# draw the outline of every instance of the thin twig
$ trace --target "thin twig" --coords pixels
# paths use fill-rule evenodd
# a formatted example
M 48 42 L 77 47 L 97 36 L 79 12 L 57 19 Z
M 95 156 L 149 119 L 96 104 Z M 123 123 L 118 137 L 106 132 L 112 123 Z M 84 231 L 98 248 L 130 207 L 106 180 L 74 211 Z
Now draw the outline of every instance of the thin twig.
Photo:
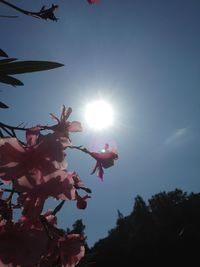
M 11 129 L 7 130 L 9 129 L 5 129 L 7 128 L 3 126 L 2 127 L 1 126 L 2 130 L 6 132 L 6 133 L 12 137 L 14 137 L 13 134 L 13 129 Z M 9 131 L 10 130 L 11 130 L 11 132 Z
M 67 148 L 76 149 L 83 152 L 88 154 L 91 155 L 91 152 L 86 148 L 82 146 L 77 146 L 71 145 L 73 146 L 70 146 Z
M 11 126 L 3 123 L 1 121 L 0 123 L 0 128 L 3 128 L 1 129 L 6 128 L 12 130 L 21 130 L 25 131 L 29 129 L 29 128 L 15 126 Z

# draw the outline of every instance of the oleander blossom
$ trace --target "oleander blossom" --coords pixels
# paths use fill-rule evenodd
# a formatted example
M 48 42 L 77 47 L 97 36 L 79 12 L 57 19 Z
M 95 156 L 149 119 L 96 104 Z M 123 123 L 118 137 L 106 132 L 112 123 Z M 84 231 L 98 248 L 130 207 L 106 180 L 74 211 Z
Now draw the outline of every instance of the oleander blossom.
M 78 263 L 84 255 L 85 253 L 85 249 L 83 244 L 84 238 L 82 235 L 76 234 L 65 234 L 64 236 L 59 239 L 60 251 L 60 255 L 62 267 L 73 267 L 78 264 Z
M 87 0 L 89 4 L 96 4 L 98 1 L 99 0 Z
M 38 125 L 29 129 L 14 127 L 2 124 L 2 128 L 10 137 L 5 137 L 0 128 L 0 178 L 3 182 L 0 181 L 0 267 L 50 267 L 54 266 L 73 267 L 78 264 L 85 253 L 84 245 L 85 241 L 84 235 L 71 232 L 69 233 L 57 227 L 57 219 L 56 214 L 63 206 L 65 201 L 75 201 L 77 209 L 85 209 L 91 193 L 90 189 L 86 187 L 76 172 L 68 170 L 67 165 L 66 156 L 64 150 L 68 148 L 75 148 L 93 157 L 96 161 L 96 165 L 92 173 L 96 172 L 99 177 L 103 179 L 103 169 L 111 167 L 118 156 L 116 152 L 109 149 L 108 145 L 100 152 L 91 152 L 81 146 L 73 146 L 69 134 L 72 132 L 78 132 L 82 131 L 81 124 L 77 121 L 67 121 L 73 109 L 63 106 L 60 119 L 51 113 L 51 117 L 58 122 L 52 126 L 46 126 Z M 53 209 L 43 212 L 44 205 L 46 201 L 50 197 L 61 202 Z M 26 141 L 22 142 L 16 136 L 15 130 L 26 130 Z M 14 209 L 18 209 L 19 213 L 16 218 Z M 9 185 L 13 185 L 11 189 L 7 189 Z M 47 130 L 45 135 L 43 130 Z M 5 130 L 7 127 L 10 131 Z
M 86 190 L 79 176 L 74 172 L 70 172 L 66 171 L 67 163 L 65 159 L 64 149 L 71 144 L 69 137 L 69 132 L 76 132 L 82 130 L 80 123 L 76 121 L 72 122 L 67 121 L 68 118 L 72 111 L 71 108 L 66 109 L 64 105 L 63 107 L 60 119 L 51 114 L 57 122 L 57 124 L 50 127 L 38 126 L 30 128 L 26 132 L 26 144 L 22 143 L 15 137 L 0 138 L 0 177 L 5 182 L 13 182 L 14 188 L 21 194 L 18 198 L 18 204 L 23 207 L 23 214 L 28 217 L 33 219 L 38 217 L 42 211 L 45 201 L 49 197 L 64 200 L 77 200 L 77 207 L 82 209 L 87 206 L 86 199 L 89 197 L 80 197 L 76 190 L 81 189 Z M 45 135 L 41 135 L 41 129 L 47 129 L 54 132 Z
M 49 129 L 54 131 L 54 135 L 59 139 L 65 149 L 66 148 L 72 145 L 71 141 L 69 137 L 69 133 L 72 132 L 80 132 L 82 131 L 82 127 L 80 122 L 76 121 L 71 121 L 73 122 L 68 121 L 68 119 L 72 112 L 72 108 L 70 106 L 67 110 L 64 104 L 62 110 L 61 114 L 60 119 L 53 114 L 51 112 L 50 114 L 53 120 L 54 120 L 58 123 L 56 125 L 50 126 L 46 126 L 43 128 Z
M 41 213 L 46 199 L 52 197 L 58 200 L 70 200 L 77 201 L 77 208 L 81 209 L 85 209 L 87 205 L 86 199 L 91 197 L 89 195 L 82 197 L 78 194 L 78 190 L 81 189 L 91 194 L 91 189 L 85 188 L 80 178 L 76 172 L 58 171 L 54 173 L 50 177 L 49 175 L 47 180 L 43 179 L 43 183 L 34 186 L 30 184 L 26 177 L 23 177 L 17 180 L 14 184 L 17 191 L 22 192 L 18 198 L 18 202 L 23 208 L 23 215 L 24 215 L 33 220 L 38 217 Z
M 24 266 L 33 267 L 37 266 L 48 267 L 52 266 L 56 261 L 60 262 L 61 266 L 66 267 L 74 267 L 85 254 L 85 250 L 83 244 L 84 239 L 83 235 L 75 234 L 67 234 L 62 230 L 56 227 L 57 217 L 53 214 L 52 210 L 48 210 L 35 221 L 30 220 L 25 217 L 21 217 L 19 221 L 15 223 L 11 221 L 4 221 L 4 223 L 0 223 L 0 266 L 5 267 L 26 267 Z
M 91 174 L 92 174 L 96 173 L 98 177 L 102 180 L 103 180 L 104 170 L 104 168 L 108 168 L 114 165 L 114 160 L 118 159 L 118 155 L 116 151 L 113 151 L 109 150 L 109 146 L 110 145 L 106 144 L 104 150 L 103 148 L 102 152 L 91 152 L 90 154 L 95 160 L 96 158 L 96 164 Z
M 63 107 L 60 119 L 58 119 L 55 115 L 51 114 L 51 115 L 57 122 L 57 124 L 52 126 L 40 126 L 34 127 L 26 131 L 26 145 L 19 142 L 17 138 L 13 137 L 0 138 L 0 176 L 2 180 L 7 181 L 15 180 L 25 176 L 30 183 L 41 184 L 44 176 L 47 180 L 49 175 L 50 175 L 57 170 L 63 170 L 67 168 L 67 163 L 65 159 L 64 149 L 68 146 L 72 146 L 69 136 L 69 132 L 77 132 L 82 130 L 81 124 L 77 121 L 69 122 L 67 120 L 73 110 L 70 108 L 66 109 L 64 105 Z M 54 132 L 44 135 L 41 134 L 41 129 L 46 129 L 51 130 Z
M 41 257 L 46 251 L 48 243 L 48 237 L 43 227 L 37 228 L 33 225 L 30 227 L 25 224 L 19 223 L 8 222 L 5 224 L 0 226 L 0 266 L 13 267 L 17 266 L 22 267 L 27 266 L 32 267 L 36 266 L 39 261 Z
M 41 184 L 43 180 L 43 177 L 47 177 L 57 170 L 63 170 L 67 167 L 64 157 L 63 147 L 59 140 L 52 134 L 48 134 L 43 137 L 40 133 L 40 127 L 35 127 L 26 131 L 26 137 L 27 143 L 23 144 L 14 137 L 8 137 L 0 139 L 0 176 L 3 181 L 11 181 L 25 177 L 32 183 L 37 184 Z

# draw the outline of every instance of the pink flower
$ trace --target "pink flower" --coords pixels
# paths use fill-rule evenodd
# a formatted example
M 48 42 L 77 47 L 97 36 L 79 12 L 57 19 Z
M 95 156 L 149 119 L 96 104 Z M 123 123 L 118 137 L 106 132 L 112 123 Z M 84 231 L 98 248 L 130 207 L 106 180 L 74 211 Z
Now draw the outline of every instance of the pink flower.
M 28 179 L 30 183 L 35 184 L 41 184 L 43 180 L 43 176 L 48 176 L 53 172 L 58 169 L 66 169 L 66 163 L 64 159 L 64 154 L 62 144 L 57 140 L 53 134 L 49 134 L 45 136 L 39 135 L 40 129 L 39 127 L 34 127 L 26 132 L 27 146 L 22 144 L 15 138 L 0 138 L 0 177 L 5 181 L 9 181 L 13 180 L 18 179 L 24 176 Z
M 71 108 L 65 109 L 67 108 L 63 105 L 62 113 L 61 114 L 60 119 L 53 114 L 52 113 L 50 114 L 53 119 L 57 121 L 57 124 L 49 127 L 49 126 L 44 127 L 47 129 L 53 130 L 55 134 L 60 140 L 62 143 L 64 148 L 65 148 L 72 145 L 69 136 L 69 132 L 80 132 L 82 131 L 82 127 L 80 122 L 76 121 L 72 121 L 72 122 L 67 121 L 69 117 L 72 112 L 72 110 Z
M 14 182 L 14 185 L 17 191 L 22 192 L 26 192 L 36 196 L 40 196 L 46 198 L 50 196 L 55 198 L 58 199 L 66 200 L 70 200 L 75 198 L 75 192 L 76 188 L 73 186 L 75 185 L 73 177 L 76 174 L 73 172 L 69 172 L 61 170 L 56 170 L 56 171 L 43 177 L 43 179 L 41 183 L 35 184 L 37 183 L 33 183 L 25 176 L 24 176 L 18 179 Z
M 98 2 L 98 0 L 87 0 L 89 4 L 94 4 Z
M 36 194 L 30 193 L 24 192 L 23 194 L 22 192 L 18 198 L 18 202 L 23 208 L 23 215 L 29 219 L 30 220 L 34 220 L 32 221 L 38 220 L 39 216 L 41 213 L 43 209 L 44 203 L 46 199 L 45 197 L 34 195 Z
M 11 267 L 20 266 L 27 266 L 32 267 L 36 266 L 40 259 L 42 255 L 46 252 L 46 248 L 48 243 L 48 237 L 43 228 L 38 229 L 27 227 L 18 223 L 14 224 L 10 222 L 0 228 L 0 266 L 7 266 Z
M 89 198 L 92 198 L 88 195 L 84 195 L 86 196 L 82 197 L 77 193 L 76 197 L 77 201 L 77 205 L 76 205 L 78 209 L 86 209 L 87 205 L 87 201 L 85 201 Z
M 118 154 L 115 152 L 109 151 L 109 147 L 106 143 L 104 151 L 99 153 L 95 152 L 91 152 L 90 154 L 92 157 L 96 159 L 96 164 L 91 174 L 94 174 L 96 171 L 97 176 L 101 178 L 103 181 L 103 176 L 104 172 L 103 168 L 108 168 L 114 165 L 114 160 L 118 159 Z
M 54 214 L 53 216 L 53 210 L 52 209 L 48 209 L 42 216 L 44 216 L 47 221 L 50 225 L 55 226 L 57 225 L 57 218 Z
M 83 245 L 83 242 L 84 238 L 78 234 L 65 234 L 64 236 L 59 239 L 60 251 L 60 255 L 62 267 L 73 267 L 78 264 L 78 263 L 85 254 L 85 249 Z
M 84 187 L 84 185 L 80 179 L 80 177 L 74 172 L 60 171 L 58 170 L 50 175 L 43 177 L 43 183 L 36 185 L 31 184 L 26 177 L 22 177 L 14 182 L 15 188 L 17 191 L 22 192 L 18 199 L 19 204 L 23 206 L 24 210 L 23 209 L 23 214 L 32 219 L 37 218 L 42 212 L 45 200 L 49 197 L 53 197 L 57 199 L 66 200 L 75 200 L 80 203 L 80 198 L 77 197 L 78 193 L 77 192 L 78 189 L 82 189 L 89 193 L 92 193 L 89 189 Z M 78 209 L 81 206 L 77 204 Z
M 15 224 L 11 222 L 0 226 L 0 266 L 14 267 L 19 266 L 35 267 L 36 266 L 51 267 L 55 262 L 59 261 L 63 267 L 74 267 L 84 255 L 85 251 L 83 244 L 84 239 L 82 235 L 76 234 L 66 234 L 63 230 L 55 228 L 56 221 L 56 217 L 53 215 L 51 210 L 48 211 L 35 221 L 22 217 L 19 222 Z

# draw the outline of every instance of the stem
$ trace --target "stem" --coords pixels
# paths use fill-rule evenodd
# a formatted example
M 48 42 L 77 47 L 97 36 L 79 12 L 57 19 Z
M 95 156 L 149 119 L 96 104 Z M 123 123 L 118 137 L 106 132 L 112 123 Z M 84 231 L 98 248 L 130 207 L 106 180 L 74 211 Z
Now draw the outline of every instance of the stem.
M 82 146 L 70 146 L 67 148 L 76 149 L 85 153 L 91 155 L 91 152 L 86 148 Z
M 5 128 L 7 128 L 11 130 L 11 131 L 14 130 L 21 130 L 25 131 L 29 129 L 29 128 L 20 127 L 16 126 L 12 126 L 5 124 L 1 122 L 0 123 L 0 128 L 1 128 L 6 131 Z
M 23 124 L 22 123 L 18 126 L 13 126 L 8 125 L 1 122 L 0 123 L 0 138 L 3 138 L 4 136 L 2 131 L 1 130 L 1 129 L 6 132 L 9 136 L 13 137 L 17 137 L 16 136 L 15 130 L 19 130 L 24 131 L 30 130 L 32 128 L 20 127 L 19 126 Z M 37 126 L 40 127 L 41 132 L 42 130 L 46 130 L 46 126 Z M 24 144 L 23 142 L 20 143 Z
M 0 2 L 14 9 L 23 14 L 37 18 L 44 19 L 48 19 L 56 21 L 59 20 L 54 16 L 53 12 L 58 8 L 58 5 L 52 5 L 49 9 L 45 9 L 44 5 L 39 12 L 33 12 L 25 10 L 8 2 L 4 0 L 0 0 Z
M 32 12 L 27 11 L 16 6 L 6 1 L 2 0 L 0 0 L 0 2 L 1 2 L 6 5 L 22 13 L 26 15 L 28 15 Z

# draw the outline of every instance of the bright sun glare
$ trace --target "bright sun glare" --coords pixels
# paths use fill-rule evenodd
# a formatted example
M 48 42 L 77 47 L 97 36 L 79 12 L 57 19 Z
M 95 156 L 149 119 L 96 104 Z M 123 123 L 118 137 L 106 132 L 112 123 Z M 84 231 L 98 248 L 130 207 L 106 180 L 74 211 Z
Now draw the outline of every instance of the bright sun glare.
M 113 110 L 110 104 L 109 103 L 102 100 L 98 100 L 87 104 L 85 111 L 85 118 L 87 123 L 89 127 L 95 130 L 101 130 L 109 127 L 113 125 Z

